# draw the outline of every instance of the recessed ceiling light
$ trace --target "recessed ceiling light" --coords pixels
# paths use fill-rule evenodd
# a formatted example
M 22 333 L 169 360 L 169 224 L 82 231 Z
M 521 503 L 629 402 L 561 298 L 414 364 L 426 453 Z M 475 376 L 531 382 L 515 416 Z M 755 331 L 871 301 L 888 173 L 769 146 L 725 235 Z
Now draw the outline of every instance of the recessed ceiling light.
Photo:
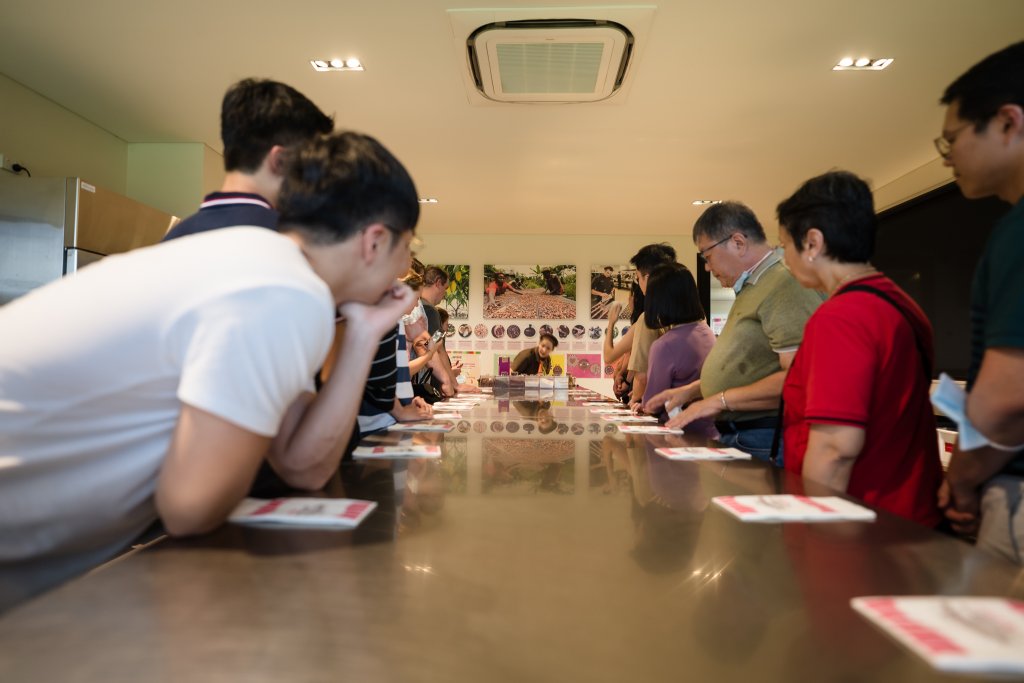
M 721 200 L 714 200 L 701 199 L 695 200 L 692 203 L 693 206 L 701 206 L 711 204 L 717 204 L 721 203 Z
M 319 59 L 310 60 L 314 70 L 322 72 L 327 71 L 363 71 L 365 70 L 360 59 L 354 58 L 342 59 L 338 58 L 334 58 L 329 60 Z
M 851 57 L 843 57 L 833 68 L 834 71 L 850 70 L 871 70 L 878 71 L 884 69 L 893 62 L 893 58 L 876 58 L 862 57 L 855 59 Z
M 438 204 L 439 202 L 437 198 L 429 197 L 419 198 L 418 201 L 421 204 Z

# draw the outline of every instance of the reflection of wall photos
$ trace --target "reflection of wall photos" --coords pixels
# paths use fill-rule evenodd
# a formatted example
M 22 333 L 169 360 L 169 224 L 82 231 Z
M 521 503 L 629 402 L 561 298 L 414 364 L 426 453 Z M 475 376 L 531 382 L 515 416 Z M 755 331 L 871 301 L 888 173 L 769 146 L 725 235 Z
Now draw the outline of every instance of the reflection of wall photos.
M 576 286 L 577 274 L 575 265 L 484 265 L 484 317 L 510 319 L 572 319 L 576 317 Z
M 449 284 L 443 300 L 439 305 L 446 308 L 451 319 L 468 319 L 469 315 L 468 307 L 469 297 L 470 265 L 438 265 L 448 274 Z
M 608 319 L 608 307 L 614 302 L 621 303 L 622 309 L 619 315 L 619 320 L 628 320 L 631 314 L 630 293 L 632 284 L 636 277 L 636 269 L 630 265 L 595 264 L 591 268 L 590 297 L 591 319 Z

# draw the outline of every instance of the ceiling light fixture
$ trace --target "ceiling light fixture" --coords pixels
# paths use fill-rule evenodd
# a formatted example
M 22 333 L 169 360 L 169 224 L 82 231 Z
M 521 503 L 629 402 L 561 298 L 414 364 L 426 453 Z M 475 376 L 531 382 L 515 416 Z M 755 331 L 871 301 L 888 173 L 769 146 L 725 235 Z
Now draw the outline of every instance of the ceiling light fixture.
M 851 57 L 844 57 L 834 66 L 832 70 L 837 71 L 848 70 L 863 71 L 868 70 L 879 71 L 885 69 L 894 61 L 893 58 L 874 58 L 862 57 L 855 59 Z
M 694 200 L 692 203 L 693 206 L 700 206 L 712 204 L 720 204 L 722 200 L 714 200 L 700 199 L 698 200 Z
M 429 197 L 419 198 L 417 203 L 424 204 L 438 204 L 439 202 L 437 198 Z
M 309 61 L 315 71 L 321 72 L 332 71 L 365 71 L 364 67 L 361 61 L 356 58 L 348 58 L 346 59 L 334 58 L 329 60 L 321 59 L 314 59 Z

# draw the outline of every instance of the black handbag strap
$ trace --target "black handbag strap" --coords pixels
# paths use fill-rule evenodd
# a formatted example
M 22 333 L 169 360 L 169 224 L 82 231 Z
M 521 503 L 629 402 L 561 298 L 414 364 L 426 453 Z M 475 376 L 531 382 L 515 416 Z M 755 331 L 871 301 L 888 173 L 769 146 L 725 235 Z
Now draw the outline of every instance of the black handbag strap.
M 839 291 L 837 295 L 858 291 L 869 293 L 887 302 L 899 312 L 907 323 L 913 336 L 921 362 L 925 382 L 930 382 L 932 377 L 932 368 L 918 331 L 906 310 L 892 297 L 877 288 L 862 284 L 852 284 Z M 777 424 L 773 436 L 769 458 L 774 464 L 776 461 L 781 437 L 784 409 L 784 401 L 780 394 Z
M 843 288 L 838 294 L 843 294 L 856 291 L 870 293 L 885 301 L 895 308 L 903 317 L 910 329 L 917 347 L 923 369 L 925 381 L 930 383 L 932 376 L 932 368 L 923 343 L 911 318 L 904 308 L 894 299 L 883 291 L 868 285 L 854 284 Z

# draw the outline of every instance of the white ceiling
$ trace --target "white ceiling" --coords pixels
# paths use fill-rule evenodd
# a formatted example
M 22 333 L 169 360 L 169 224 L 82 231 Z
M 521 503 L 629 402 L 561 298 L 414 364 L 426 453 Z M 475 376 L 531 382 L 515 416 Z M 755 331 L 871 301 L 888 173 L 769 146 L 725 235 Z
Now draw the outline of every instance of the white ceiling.
M 986 54 L 1024 38 L 1024 0 L 717 0 L 647 0 L 657 7 L 627 92 L 611 102 L 579 105 L 474 105 L 469 101 L 446 9 L 488 6 L 439 0 L 306 0 L 302 2 L 183 0 L 159 3 L 148 0 L 4 0 L 0 5 L 0 71 L 128 142 L 203 142 L 219 150 L 219 104 L 226 86 L 247 75 L 277 79 L 295 86 L 334 117 L 338 126 L 374 134 L 409 167 L 422 195 L 440 198 L 439 205 L 425 207 L 420 230 L 425 233 L 687 234 L 700 210 L 689 203 L 696 198 L 732 198 L 748 202 L 770 227 L 775 205 L 807 177 L 835 167 L 851 169 L 881 186 L 935 159 L 931 140 L 939 133 L 942 111 L 936 101 L 949 81 Z M 888 70 L 876 73 L 830 71 L 833 64 L 845 55 L 896 58 Z M 310 58 L 359 56 L 368 68 L 364 73 L 314 73 Z M 495 7 L 589 7 L 593 4 L 499 0 Z

